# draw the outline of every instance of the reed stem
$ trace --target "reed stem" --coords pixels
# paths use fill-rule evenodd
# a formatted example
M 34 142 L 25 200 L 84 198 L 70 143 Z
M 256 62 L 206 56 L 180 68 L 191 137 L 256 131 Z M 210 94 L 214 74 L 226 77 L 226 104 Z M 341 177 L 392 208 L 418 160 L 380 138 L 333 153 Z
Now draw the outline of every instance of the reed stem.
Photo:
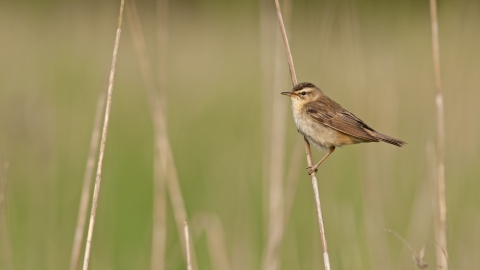
M 102 168 L 109 123 L 109 121 L 112 101 L 113 89 L 118 53 L 119 45 L 121 33 L 121 29 L 123 18 L 124 4 L 124 0 L 121 0 L 120 11 L 119 13 L 118 24 L 114 46 L 108 86 L 106 108 L 102 133 L 97 169 L 96 177 L 93 195 L 89 226 L 86 243 L 84 259 L 83 270 L 87 270 L 89 266 L 90 253 L 94 227 L 100 189 L 100 186 L 102 178 Z
M 91 185 L 93 177 L 93 173 L 95 162 L 95 154 L 97 154 L 100 137 L 100 132 L 102 116 L 102 112 L 105 107 L 105 93 L 101 92 L 98 98 L 93 128 L 91 136 L 89 152 L 85 169 L 82 190 L 79 207 L 73 245 L 72 250 L 69 270 L 73 270 L 77 269 L 80 256 L 81 245 L 84 235 L 84 231 L 87 218 L 88 204 L 88 199 L 90 195 Z
M 320 202 L 320 198 L 318 188 L 316 174 L 315 172 L 311 174 L 312 185 L 314 193 L 317 212 L 317 216 L 323 251 L 324 264 L 326 270 L 330 270 L 330 264 L 325 233 L 323 218 Z M 285 46 L 288 62 L 293 86 L 297 85 L 297 80 L 292 56 L 285 29 L 279 3 L 278 0 L 275 1 L 277 12 L 278 19 L 282 34 L 283 39 Z M 305 143 L 305 147 L 307 159 L 308 166 L 312 167 L 313 163 L 309 141 L 304 137 Z
M 437 155 L 437 183 L 438 193 L 437 197 L 438 201 L 438 223 L 436 237 L 438 244 L 436 251 L 438 269 L 444 270 L 448 269 L 447 250 L 447 215 L 445 175 L 445 141 L 444 106 L 441 82 L 440 61 L 440 55 L 438 31 L 437 9 L 436 0 L 430 0 L 430 9 L 432 33 L 432 41 L 433 63 L 435 83 L 436 95 L 435 99 L 436 103 L 437 127 L 437 147 L 436 151 Z

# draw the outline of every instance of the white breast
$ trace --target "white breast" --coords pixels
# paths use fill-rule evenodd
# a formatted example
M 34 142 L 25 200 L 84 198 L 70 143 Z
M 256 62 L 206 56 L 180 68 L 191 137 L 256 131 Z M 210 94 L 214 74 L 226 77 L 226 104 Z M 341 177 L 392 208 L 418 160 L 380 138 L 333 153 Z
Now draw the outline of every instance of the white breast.
M 335 139 L 336 141 L 338 131 L 331 128 L 323 125 L 317 122 L 306 113 L 303 108 L 294 108 L 295 104 L 292 103 L 292 107 L 294 120 L 297 127 L 298 132 L 305 136 L 309 141 L 309 142 L 315 146 L 318 150 L 328 152 L 329 148 L 335 146 Z

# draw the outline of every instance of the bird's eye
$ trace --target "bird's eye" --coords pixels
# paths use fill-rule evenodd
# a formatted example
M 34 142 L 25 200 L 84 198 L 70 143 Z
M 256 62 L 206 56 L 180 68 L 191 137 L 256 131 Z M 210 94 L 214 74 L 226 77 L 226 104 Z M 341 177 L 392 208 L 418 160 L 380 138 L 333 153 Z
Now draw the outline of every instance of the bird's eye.
M 306 95 L 306 92 L 304 91 L 300 94 L 304 96 Z

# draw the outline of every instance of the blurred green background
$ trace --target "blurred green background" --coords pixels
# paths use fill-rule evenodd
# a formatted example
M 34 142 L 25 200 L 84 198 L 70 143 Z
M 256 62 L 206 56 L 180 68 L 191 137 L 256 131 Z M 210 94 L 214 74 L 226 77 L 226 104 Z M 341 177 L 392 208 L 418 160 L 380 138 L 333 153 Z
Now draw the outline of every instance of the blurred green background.
M 331 97 L 379 131 L 409 142 L 401 149 L 385 144 L 366 144 L 340 149 L 320 167 L 318 178 L 332 269 L 415 269 L 411 251 L 383 229 L 393 229 L 419 251 L 426 244 L 426 261 L 435 269 L 433 210 L 435 187 L 429 179 L 429 159 L 425 145 L 435 142 L 436 129 L 429 1 L 331 0 L 293 0 L 289 36 L 299 81 L 312 81 Z M 158 61 L 165 63 L 168 76 L 166 107 L 169 136 L 189 219 L 199 269 L 214 269 L 205 233 L 199 230 L 194 217 L 202 213 L 218 217 L 224 230 L 227 259 L 233 269 L 260 269 L 267 242 L 269 153 L 272 119 L 272 100 L 291 87 L 286 59 L 282 50 L 279 60 L 283 81 L 273 84 L 275 39 L 278 29 L 273 1 L 169 1 L 167 58 L 158 59 L 156 1 L 136 1 L 154 70 L 158 69 Z M 68 268 L 85 165 L 98 95 L 106 90 L 120 1 L 4 1 L 0 10 L 0 161 L 9 161 L 8 184 L 0 237 L 0 269 L 64 269 Z M 151 260 L 154 138 L 143 82 L 132 41 L 130 21 L 125 17 L 120 46 L 101 192 L 93 243 L 91 269 L 149 269 Z M 448 221 L 448 251 L 453 269 L 480 269 L 480 195 L 480 147 L 480 102 L 480 2 L 472 0 L 438 2 L 441 63 L 445 105 L 446 137 L 446 170 Z M 296 132 L 287 98 L 283 98 L 286 130 L 284 166 L 276 168 L 283 174 L 291 173 L 298 182 L 290 217 L 287 221 L 281 249 L 281 269 L 322 269 L 322 255 L 310 178 L 306 175 L 301 136 Z M 170 203 L 167 215 L 166 269 L 186 269 Z M 314 160 L 324 155 L 314 150 Z

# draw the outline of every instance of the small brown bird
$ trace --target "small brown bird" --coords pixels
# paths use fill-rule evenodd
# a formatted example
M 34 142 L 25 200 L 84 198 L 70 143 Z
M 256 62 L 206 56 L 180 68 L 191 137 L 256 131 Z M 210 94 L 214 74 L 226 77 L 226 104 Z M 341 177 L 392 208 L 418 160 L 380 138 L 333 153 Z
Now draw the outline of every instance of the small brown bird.
M 282 92 L 281 94 L 291 97 L 293 115 L 298 131 L 312 144 L 319 150 L 328 152 L 314 167 L 307 167 L 309 175 L 317 171 L 318 166 L 338 147 L 346 145 L 370 142 L 378 142 L 382 141 L 400 147 L 407 143 L 377 132 L 360 119 L 350 112 L 342 108 L 339 104 L 328 97 L 317 87 L 313 83 L 303 82 L 294 86 L 291 92 Z

